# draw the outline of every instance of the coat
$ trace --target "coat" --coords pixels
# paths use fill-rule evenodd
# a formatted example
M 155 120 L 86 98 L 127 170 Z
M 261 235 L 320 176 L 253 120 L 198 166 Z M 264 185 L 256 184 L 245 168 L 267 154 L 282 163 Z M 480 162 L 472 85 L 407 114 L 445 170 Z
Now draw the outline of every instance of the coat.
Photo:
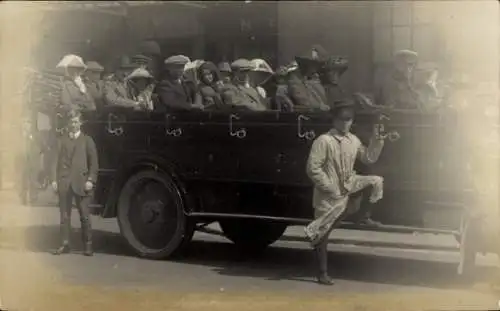
M 223 93 L 223 97 L 225 104 L 234 107 L 247 109 L 255 111 L 261 111 L 266 110 L 266 106 L 263 98 L 259 94 L 255 88 L 251 87 L 247 87 L 240 85 L 229 84 L 225 86 Z
M 97 81 L 89 81 L 87 84 L 88 90 L 94 100 L 95 104 L 96 104 L 96 108 L 101 108 L 103 107 L 105 102 L 104 99 L 104 82 L 101 80 Z
M 194 95 L 192 91 L 192 87 L 183 82 L 179 83 L 166 79 L 159 82 L 156 86 L 154 92 L 158 95 L 158 100 L 155 105 L 154 110 L 164 112 L 170 109 L 177 109 L 188 110 L 192 109 L 192 105 L 194 101 Z
M 104 100 L 107 105 L 113 105 L 117 106 L 134 108 L 138 106 L 136 102 L 130 98 L 130 93 L 128 87 L 124 81 L 119 81 L 117 78 L 113 77 L 104 82 Z
M 294 102 L 295 106 L 311 108 L 315 109 L 328 110 L 326 93 L 325 88 L 321 85 L 320 81 L 312 80 L 306 80 L 300 77 L 296 76 L 291 76 L 288 82 L 288 89 L 290 98 Z
M 393 73 L 393 74 L 386 78 L 383 84 L 379 89 L 376 98 L 376 103 L 379 105 L 383 105 L 396 108 L 409 109 L 414 109 L 422 107 L 422 102 L 418 93 L 414 90 L 409 81 L 402 77 L 397 73 Z
M 195 104 L 202 104 L 205 108 L 210 109 L 223 109 L 224 105 L 221 94 L 222 87 L 212 86 L 200 83 L 198 86 L 198 91 L 195 98 Z
M 58 141 L 54 154 L 51 174 L 52 180 L 57 182 L 60 191 L 66 191 L 70 186 L 76 195 L 85 196 L 88 194 L 85 190 L 85 183 L 88 181 L 96 182 L 98 175 L 98 167 L 99 169 L 97 150 L 93 139 L 83 133 L 80 133 L 80 137 L 76 138 L 74 151 L 72 152 L 71 163 L 70 167 L 66 167 L 61 160 L 63 148 L 67 147 L 72 143 L 71 138 L 67 135 L 62 136 Z
M 86 93 L 82 93 L 78 87 L 73 81 L 69 79 L 65 79 L 62 83 L 62 88 L 60 98 L 60 103 L 61 107 L 65 110 L 70 110 L 74 109 L 81 110 L 96 110 L 96 105 L 93 98 L 88 89 L 88 87 Z

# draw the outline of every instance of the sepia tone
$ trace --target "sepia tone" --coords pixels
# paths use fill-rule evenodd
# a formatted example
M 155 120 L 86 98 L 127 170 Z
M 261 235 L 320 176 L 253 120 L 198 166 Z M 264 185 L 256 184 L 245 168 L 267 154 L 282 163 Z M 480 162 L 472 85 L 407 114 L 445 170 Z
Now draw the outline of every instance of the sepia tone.
M 294 309 L 403 310 L 498 308 L 499 268 L 498 144 L 500 33 L 498 2 L 492 1 L 244 1 L 6 2 L 1 4 L 0 93 L 1 104 L 0 231 L 0 310 L 92 309 L 157 310 L 288 308 Z M 391 79 L 400 58 L 413 67 L 411 87 Z M 343 199 L 333 196 L 323 177 L 338 178 Z M 160 229 L 135 219 L 157 218 L 167 212 L 169 217 Z M 181 68 L 183 89 L 165 78 Z M 145 42 L 156 42 L 161 52 L 155 57 L 147 55 Z M 317 66 L 317 81 L 303 73 L 307 65 Z M 66 192 L 78 202 L 71 215 L 72 203 L 61 203 Z M 340 135 L 343 123 L 353 122 L 351 135 Z M 65 151 L 75 147 L 77 160 L 64 159 Z M 346 136 L 350 149 L 334 155 Z M 138 184 L 155 181 L 154 194 Z M 205 75 L 212 75 L 217 84 L 202 84 Z M 277 86 L 284 71 L 288 88 Z M 73 82 L 71 68 L 82 68 Z M 335 166 L 348 160 L 354 168 Z M 142 87 L 125 81 L 146 81 Z M 222 63 L 230 67 L 227 81 Z M 176 209 L 157 203 L 168 200 Z M 440 91 L 424 93 L 429 85 Z M 334 71 L 338 84 L 328 80 Z M 250 79 L 238 86 L 238 78 Z M 77 229 L 65 229 L 70 221 Z

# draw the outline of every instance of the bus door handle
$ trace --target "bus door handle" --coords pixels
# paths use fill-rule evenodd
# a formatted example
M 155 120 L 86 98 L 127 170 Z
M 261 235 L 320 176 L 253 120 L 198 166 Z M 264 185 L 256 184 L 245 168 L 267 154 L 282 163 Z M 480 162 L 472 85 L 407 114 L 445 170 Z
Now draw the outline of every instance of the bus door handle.
M 316 136 L 314 130 L 306 131 L 304 132 L 302 128 L 302 120 L 310 120 L 310 118 L 306 116 L 302 115 L 299 115 L 297 119 L 298 121 L 297 136 L 300 138 L 304 138 L 307 140 L 311 140 L 315 138 Z
M 182 128 L 177 128 L 169 127 L 170 123 L 171 116 L 172 115 L 168 114 L 165 117 L 165 135 L 170 136 L 178 137 L 182 135 Z
M 387 132 L 385 129 L 385 123 L 381 122 L 374 125 L 378 128 L 378 135 L 380 139 L 387 139 L 391 142 L 394 142 L 400 139 L 401 136 L 398 131 L 393 131 Z M 390 117 L 384 114 L 380 114 L 379 118 L 379 121 L 390 120 Z
M 116 136 L 121 136 L 124 132 L 123 126 L 114 127 L 113 124 L 113 122 L 118 121 L 119 117 L 113 114 L 114 113 L 110 113 L 108 114 L 107 123 L 107 130 L 109 134 Z
M 234 114 L 231 114 L 229 118 L 229 133 L 231 137 L 237 137 L 238 139 L 242 139 L 246 137 L 247 133 L 247 132 L 245 128 L 240 128 L 235 131 L 233 128 L 233 120 L 239 120 L 240 118 L 240 117 Z

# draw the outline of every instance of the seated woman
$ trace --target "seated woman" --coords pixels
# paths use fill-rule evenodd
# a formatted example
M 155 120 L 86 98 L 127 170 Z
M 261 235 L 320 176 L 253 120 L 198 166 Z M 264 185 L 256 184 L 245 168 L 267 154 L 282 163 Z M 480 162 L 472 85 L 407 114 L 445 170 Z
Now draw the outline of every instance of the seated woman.
M 217 67 L 211 62 L 203 62 L 198 68 L 197 72 L 198 80 L 197 93 L 195 99 L 195 105 L 202 105 L 206 109 L 220 109 L 224 108 L 224 104 L 222 98 L 221 91 L 222 93 L 222 86 L 219 73 Z
M 153 95 L 154 83 L 154 79 L 153 75 L 144 68 L 141 67 L 134 70 L 131 74 L 127 76 L 129 94 L 130 98 L 138 103 L 138 109 L 152 111 L 154 108 L 154 100 Z

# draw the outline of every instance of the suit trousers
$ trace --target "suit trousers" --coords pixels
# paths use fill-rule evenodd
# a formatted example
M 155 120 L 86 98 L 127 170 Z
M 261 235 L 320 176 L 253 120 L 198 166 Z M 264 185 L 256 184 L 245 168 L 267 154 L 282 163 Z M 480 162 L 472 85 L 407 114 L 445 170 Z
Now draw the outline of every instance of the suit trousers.
M 81 226 L 82 240 L 84 244 L 91 244 L 92 240 L 91 224 L 89 206 L 92 196 L 82 196 L 75 193 L 74 192 L 71 186 L 60 190 L 59 191 L 60 225 L 62 242 L 63 245 L 70 245 L 71 225 L 71 215 L 73 203 L 73 199 L 79 213 Z

